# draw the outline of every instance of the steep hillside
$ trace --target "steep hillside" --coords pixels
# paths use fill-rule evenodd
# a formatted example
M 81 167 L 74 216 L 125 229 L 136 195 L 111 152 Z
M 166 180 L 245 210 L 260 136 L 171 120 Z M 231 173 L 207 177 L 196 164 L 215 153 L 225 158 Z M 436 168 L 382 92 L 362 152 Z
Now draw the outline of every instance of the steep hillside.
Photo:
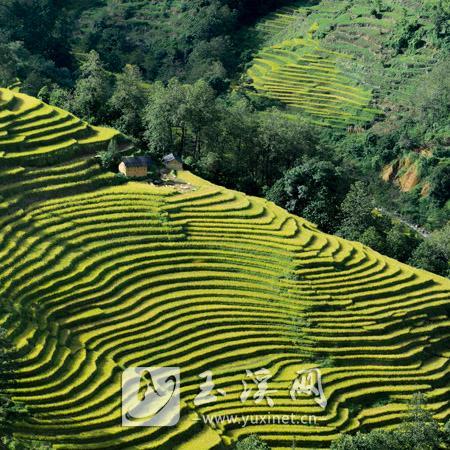
M 279 6 L 280 2 L 276 0 L 222 0 L 211 2 L 188 0 L 101 0 L 86 7 L 74 25 L 76 29 L 73 50 L 77 53 L 83 53 L 95 49 L 112 72 L 119 72 L 127 62 L 140 66 L 147 81 L 158 79 L 167 80 L 174 76 L 190 80 L 211 76 L 231 76 L 240 62 L 235 58 L 241 49 L 242 43 L 237 35 L 244 26 Z
M 93 160 L 86 159 L 86 155 L 94 155 L 96 151 L 105 147 L 112 138 L 120 134 L 114 129 L 91 126 L 66 111 L 46 104 L 35 98 L 7 89 L 0 89 L 0 211 L 6 210 L 20 200 L 27 202 L 34 199 L 66 194 L 72 180 L 80 180 L 76 188 L 104 185 L 111 180 L 112 176 L 101 172 Z
M 16 166 L 0 171 L 2 197 L 12 206 L 2 212 L 0 228 L 0 300 L 5 312 L 0 318 L 16 348 L 17 383 L 8 389 L 14 399 L 27 405 L 32 417 L 25 423 L 17 424 L 16 435 L 54 442 L 57 450 L 115 449 L 206 450 L 233 443 L 238 437 L 256 432 L 276 450 L 289 450 L 295 437 L 298 448 L 326 448 L 339 432 L 393 425 L 401 420 L 408 397 L 420 390 L 429 396 L 429 407 L 440 421 L 450 417 L 449 401 L 448 302 L 450 295 L 450 281 L 391 260 L 360 244 L 346 241 L 320 232 L 311 223 L 290 214 L 270 202 L 211 184 L 185 171 L 179 177 L 191 185 L 191 191 L 180 194 L 173 188 L 136 183 L 114 186 L 90 181 L 99 176 L 91 157 L 72 154 L 56 166 L 34 169 Z M 181 366 L 181 419 L 176 427 L 121 427 L 120 386 L 122 369 L 132 366 Z M 292 414 L 298 422 L 304 414 L 317 415 L 317 425 L 275 423 L 203 425 L 201 415 L 246 414 Z M 293 400 L 288 395 L 297 371 L 321 366 L 323 390 L 328 401 L 324 409 L 306 395 Z M 273 374 L 268 386 L 275 405 L 239 400 L 247 371 L 265 367 Z M 199 374 L 211 369 L 216 386 L 226 392 L 209 405 L 193 406 L 202 381 Z M 53 153 L 46 143 L 31 150 L 45 158 Z M 16 128 L 20 118 L 8 120 L 9 129 Z M 4 144 L 4 155 L 17 152 Z M 3 99 L 12 94 L 2 90 Z
M 315 122 L 333 126 L 362 125 L 387 109 L 394 108 L 399 99 L 407 94 L 408 80 L 425 73 L 440 57 L 433 29 L 436 20 L 432 9 L 433 1 L 420 2 L 412 0 L 375 2 L 368 0 L 355 2 L 350 0 L 324 0 L 316 2 L 294 2 L 292 6 L 281 9 L 261 22 L 256 29 L 265 45 L 257 55 L 248 72 L 249 82 L 260 94 L 280 100 Z
M 291 107 L 295 111 L 307 113 L 314 119 L 312 123 L 340 127 L 358 122 L 370 121 L 378 111 L 368 108 L 371 98 L 371 92 L 356 85 L 338 67 L 338 60 L 349 59 L 346 54 L 331 51 L 321 46 L 316 39 L 298 39 L 288 40 L 265 49 L 258 54 L 248 72 L 250 79 L 257 91 L 269 97 L 280 101 Z
M 69 156 L 81 155 L 85 151 L 91 151 L 95 147 L 103 144 L 119 133 L 108 128 L 93 127 L 60 108 L 47 105 L 35 98 L 6 89 L 0 89 L 0 155 L 2 166 L 12 166 L 20 164 L 34 166 L 44 166 L 56 162 L 61 162 Z

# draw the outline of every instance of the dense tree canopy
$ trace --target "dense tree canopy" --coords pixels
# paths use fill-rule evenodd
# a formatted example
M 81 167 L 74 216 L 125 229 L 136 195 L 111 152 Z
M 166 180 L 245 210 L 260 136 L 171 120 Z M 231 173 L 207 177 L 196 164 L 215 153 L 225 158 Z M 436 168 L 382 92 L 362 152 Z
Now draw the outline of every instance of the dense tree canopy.
M 431 237 L 423 241 L 413 252 L 408 262 L 413 265 L 436 273 L 441 275 L 450 277 L 450 223 L 446 223 L 448 224 L 440 230 L 436 230 L 431 236 Z
M 348 188 L 345 174 L 330 161 L 324 161 L 313 159 L 308 159 L 301 164 L 286 172 L 285 176 L 277 181 L 267 193 L 267 198 L 286 208 L 290 212 L 302 216 L 316 224 L 322 229 L 329 232 L 334 230 L 336 226 L 336 218 L 338 214 L 340 205 Z
M 239 57 L 243 50 L 243 42 L 239 35 L 241 27 L 253 22 L 259 17 L 284 2 L 269 0 L 260 1 L 250 0 L 193 0 L 177 2 L 170 0 L 159 0 L 137 5 L 126 2 L 107 2 L 106 6 L 98 8 L 94 14 L 85 14 L 82 18 L 83 28 L 78 46 L 80 51 L 86 52 L 94 48 L 110 70 L 118 72 L 127 64 L 138 65 L 147 79 L 155 79 L 168 80 L 175 76 L 194 83 L 199 78 L 207 79 L 215 88 L 225 89 L 227 77 L 233 74 L 240 62 Z M 152 17 L 157 23 L 152 22 Z M 138 21 L 134 20 L 137 15 Z
M 245 438 L 238 442 L 236 446 L 236 450 L 270 450 L 270 447 L 257 436 L 256 435 L 252 435 L 250 436 Z
M 425 397 L 421 394 L 416 394 L 411 401 L 409 414 L 403 423 L 396 429 L 388 431 L 384 430 L 375 430 L 368 433 L 363 433 L 359 432 L 355 435 L 344 435 L 332 444 L 331 450 L 438 450 L 446 447 L 450 442 L 450 435 L 446 430 L 441 428 L 439 424 L 424 407 Z

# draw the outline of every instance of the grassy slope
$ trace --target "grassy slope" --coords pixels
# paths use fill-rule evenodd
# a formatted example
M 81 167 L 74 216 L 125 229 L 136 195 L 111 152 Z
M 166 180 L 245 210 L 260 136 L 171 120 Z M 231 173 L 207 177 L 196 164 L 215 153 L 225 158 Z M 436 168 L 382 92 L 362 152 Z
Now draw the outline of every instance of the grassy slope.
M 57 166 L 38 168 L 19 166 L 16 161 L 0 172 L 1 195 L 10 206 L 0 216 L 0 296 L 8 311 L 0 320 L 17 347 L 18 383 L 11 391 L 14 398 L 27 404 L 34 419 L 17 427 L 17 436 L 33 436 L 56 443 L 55 449 L 153 449 L 204 450 L 217 448 L 220 442 L 229 443 L 246 433 L 258 432 L 274 449 L 289 449 L 295 435 L 299 448 L 327 447 L 340 431 L 397 424 L 404 411 L 406 398 L 419 389 L 429 394 L 431 410 L 442 420 L 449 418 L 448 389 L 448 316 L 444 313 L 450 292 L 450 281 L 399 263 L 358 244 L 321 233 L 313 225 L 264 200 L 212 185 L 186 172 L 181 176 L 196 187 L 191 193 L 179 194 L 170 188 L 157 188 L 137 183 L 108 187 L 110 176 L 101 174 L 89 157 L 66 156 Z M 122 368 L 135 365 L 182 366 L 182 418 L 176 428 L 121 428 L 120 423 L 120 375 Z M 275 405 L 270 414 L 317 414 L 318 426 L 264 425 L 243 427 L 237 424 L 210 428 L 195 420 L 200 413 L 267 413 L 268 405 L 239 402 L 245 370 L 263 367 L 272 370 Z M 316 355 L 329 360 L 322 377 L 328 404 L 324 411 L 308 396 L 292 402 L 288 393 L 296 371 L 318 364 L 311 360 L 311 344 Z M 197 409 L 191 404 L 199 388 L 199 373 L 213 369 L 217 387 L 224 388 L 228 395 Z M 302 326 L 305 336 L 299 348 L 293 345 Z
M 422 2 L 411 0 L 399 2 L 384 0 L 382 10 L 374 15 L 374 3 L 368 0 L 354 2 L 347 0 L 325 0 L 318 2 L 299 2 L 288 8 L 284 8 L 265 19 L 256 28 L 266 41 L 266 45 L 256 57 L 255 64 L 249 71 L 250 78 L 256 78 L 254 85 L 260 93 L 285 101 L 287 96 L 280 96 L 271 83 L 275 80 L 275 85 L 284 85 L 285 91 L 290 91 L 296 101 L 285 102 L 316 122 L 321 121 L 327 125 L 341 126 L 364 123 L 374 117 L 374 112 L 366 109 L 373 93 L 372 105 L 377 109 L 391 108 L 399 97 L 406 95 L 407 81 L 421 74 L 437 60 L 438 50 L 434 48 L 426 31 L 431 24 Z M 320 77 L 321 73 L 313 71 L 313 76 L 307 81 L 290 69 L 293 60 L 300 58 L 299 65 L 309 70 L 310 62 L 301 60 L 305 49 L 299 48 L 291 52 L 289 41 L 299 38 L 306 39 L 313 46 L 336 53 L 327 62 L 333 73 L 338 73 L 340 83 Z M 415 22 L 424 28 L 425 33 L 423 42 L 418 42 L 416 50 L 398 54 L 389 45 L 404 22 Z M 285 61 L 277 61 L 278 67 L 266 67 L 267 71 L 261 70 L 261 60 L 267 64 L 274 58 L 274 48 L 286 48 L 290 53 Z M 321 103 L 321 114 L 304 106 L 311 101 L 310 96 L 317 103 Z M 348 94 L 353 92 L 359 88 L 359 102 L 348 105 Z M 295 94 L 299 84 L 309 89 L 307 96 Z M 333 102 L 335 93 L 341 94 L 341 101 L 337 111 Z M 328 92 L 328 102 L 324 100 L 316 86 Z M 287 83 L 286 71 L 291 73 L 290 83 Z

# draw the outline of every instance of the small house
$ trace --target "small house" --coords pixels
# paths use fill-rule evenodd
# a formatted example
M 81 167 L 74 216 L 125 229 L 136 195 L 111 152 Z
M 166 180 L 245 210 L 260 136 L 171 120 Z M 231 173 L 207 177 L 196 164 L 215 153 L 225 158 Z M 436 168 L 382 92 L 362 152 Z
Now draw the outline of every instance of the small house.
M 136 178 L 147 177 L 149 168 L 152 164 L 152 161 L 150 157 L 146 156 L 136 156 L 132 157 L 125 157 L 119 165 L 119 172 L 123 174 L 128 177 Z
M 183 164 L 181 158 L 180 158 L 176 156 L 172 153 L 168 154 L 169 155 L 164 156 L 162 160 L 165 167 L 169 170 L 174 170 L 178 171 L 179 170 L 183 170 Z

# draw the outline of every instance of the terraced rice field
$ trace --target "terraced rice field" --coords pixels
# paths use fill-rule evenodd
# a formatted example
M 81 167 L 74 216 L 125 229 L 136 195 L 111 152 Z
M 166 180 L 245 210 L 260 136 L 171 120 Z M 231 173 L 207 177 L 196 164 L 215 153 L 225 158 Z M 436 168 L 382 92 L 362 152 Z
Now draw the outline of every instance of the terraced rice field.
M 101 146 L 119 133 L 111 129 L 91 126 L 71 114 L 56 107 L 47 105 L 39 100 L 18 92 L 0 88 L 0 159 L 2 166 L 24 165 L 46 165 L 53 162 L 62 162 L 67 155 L 82 155 L 84 150 L 92 151 L 93 147 Z
M 279 43 L 264 49 L 255 57 L 252 67 L 248 71 L 248 76 L 257 92 L 267 97 L 281 101 L 293 109 L 307 114 L 314 122 L 319 124 L 340 127 L 370 121 L 377 114 L 376 110 L 369 108 L 371 97 L 371 92 L 358 86 L 338 68 L 337 61 L 344 58 L 351 59 L 347 55 L 331 51 L 321 47 L 317 40 L 309 39 L 294 39 Z
M 258 25 L 258 29 L 264 32 L 272 34 L 285 31 L 284 30 L 288 27 L 294 23 L 297 17 L 297 14 L 300 10 L 294 7 L 287 7 L 289 6 L 280 8 L 275 12 L 271 14 L 264 20 Z
M 183 195 L 168 187 L 155 187 L 140 183 L 110 186 L 112 176 L 100 174 L 90 156 L 71 157 L 56 166 L 41 168 L 13 165 L 1 169 L 0 180 L 3 200 L 10 205 L 0 214 L 0 298 L 3 312 L 0 321 L 16 347 L 17 384 L 8 388 L 14 399 L 27 404 L 32 418 L 17 426 L 17 437 L 35 436 L 61 450 L 122 449 L 197 450 L 217 449 L 255 431 L 276 450 L 291 450 L 294 437 L 298 448 L 325 448 L 342 431 L 394 425 L 401 420 L 407 400 L 418 390 L 428 393 L 430 408 L 439 420 L 449 419 L 449 315 L 450 281 L 393 261 L 361 245 L 321 233 L 311 224 L 266 201 L 216 186 L 185 172 L 179 176 L 194 187 Z M 121 427 L 120 387 L 122 369 L 133 366 L 181 366 L 181 419 L 176 427 L 145 428 Z M 241 422 L 204 425 L 201 415 L 246 414 L 292 414 L 298 422 L 303 415 L 317 415 L 317 424 L 263 424 L 242 426 Z M 322 366 L 322 381 L 328 405 L 323 409 L 308 395 L 293 400 L 288 394 L 297 371 Z M 240 400 L 246 369 L 257 370 L 266 367 L 272 374 L 269 384 L 274 405 Z M 201 382 L 200 373 L 212 370 L 216 387 L 225 391 L 215 402 L 201 406 L 193 405 Z
M 432 27 L 432 21 L 426 14 L 421 2 L 400 3 L 393 1 L 383 1 L 384 10 L 377 12 L 373 2 L 366 0 L 355 2 L 348 0 L 322 0 L 318 2 L 298 2 L 289 7 L 282 8 L 261 21 L 256 28 L 265 43 L 262 49 L 255 55 L 254 63 L 248 72 L 251 85 L 262 95 L 279 100 L 312 121 L 330 126 L 342 127 L 371 121 L 385 106 L 384 101 L 393 102 L 402 97 L 402 89 L 407 89 L 407 80 L 423 73 L 436 62 L 436 51 L 431 43 L 423 41 L 415 52 L 393 52 L 391 45 L 403 23 L 416 21 L 423 26 L 425 41 L 427 36 L 427 28 Z M 417 12 L 423 8 L 423 16 Z

